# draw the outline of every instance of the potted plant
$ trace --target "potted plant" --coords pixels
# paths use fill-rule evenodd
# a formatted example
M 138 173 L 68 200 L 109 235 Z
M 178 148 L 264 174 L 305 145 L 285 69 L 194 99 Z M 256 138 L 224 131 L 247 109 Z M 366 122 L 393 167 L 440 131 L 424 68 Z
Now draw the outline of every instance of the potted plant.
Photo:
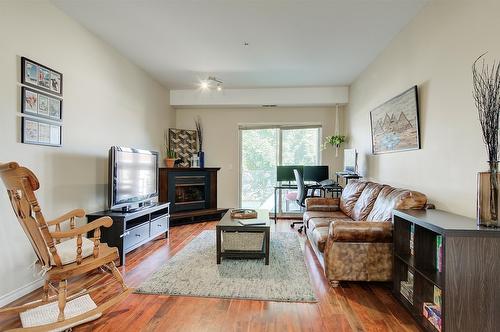
M 326 136 L 324 141 L 323 148 L 324 149 L 326 149 L 327 145 L 331 145 L 331 146 L 335 147 L 336 151 L 336 157 L 338 157 L 338 150 L 341 144 L 345 142 L 346 140 L 346 136 L 340 135 L 333 135 L 331 136 Z
M 167 158 L 165 158 L 166 167 L 169 168 L 173 168 L 175 164 L 175 162 L 177 158 L 176 152 L 174 150 L 168 149 L 167 150 Z
M 478 62 L 486 54 L 482 54 L 472 65 L 473 83 L 473 96 L 477 108 L 484 141 L 488 156 L 488 162 L 489 168 L 488 172 L 482 172 L 478 173 L 477 221 L 479 225 L 491 227 L 499 227 L 499 187 L 498 160 L 498 143 L 499 127 L 500 105 L 500 63 L 494 62 L 491 68 L 485 64 L 483 58 L 481 68 L 476 67 Z

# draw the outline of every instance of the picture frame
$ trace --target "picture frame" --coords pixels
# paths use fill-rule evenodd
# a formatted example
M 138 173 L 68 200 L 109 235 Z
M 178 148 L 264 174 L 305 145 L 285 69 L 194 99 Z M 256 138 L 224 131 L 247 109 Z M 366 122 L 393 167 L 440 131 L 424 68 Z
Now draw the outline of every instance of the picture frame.
M 29 59 L 25 57 L 21 57 L 21 83 L 59 96 L 62 96 L 63 92 L 63 74 L 48 67 Z
M 372 145 L 372 153 L 375 155 L 379 154 L 415 150 L 421 149 L 420 135 L 419 116 L 418 89 L 416 85 L 396 96 L 377 107 L 370 112 L 370 118 Z
M 189 130 L 181 129 L 169 128 L 168 135 L 169 140 L 168 143 L 168 148 L 176 153 L 177 158 L 181 160 L 179 166 L 182 167 L 190 167 L 190 160 L 192 155 L 198 153 L 198 149 L 197 130 Z
M 43 145 L 45 146 L 62 147 L 62 125 L 59 123 L 55 123 L 41 120 L 37 118 L 25 116 L 21 118 L 21 142 L 25 144 Z
M 63 111 L 63 100 L 59 98 L 52 95 L 46 94 L 27 87 L 21 87 L 21 113 L 29 115 L 41 117 L 55 121 L 62 121 Z

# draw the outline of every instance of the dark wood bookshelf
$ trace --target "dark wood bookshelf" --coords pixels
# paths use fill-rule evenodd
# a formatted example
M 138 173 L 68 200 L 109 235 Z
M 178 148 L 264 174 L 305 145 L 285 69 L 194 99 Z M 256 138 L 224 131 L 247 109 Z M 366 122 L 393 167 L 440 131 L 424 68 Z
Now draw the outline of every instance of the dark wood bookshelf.
M 500 271 L 500 229 L 477 226 L 476 220 L 439 210 L 395 210 L 393 214 L 394 233 L 393 238 L 394 255 L 393 282 L 393 294 L 412 315 L 425 331 L 438 331 L 423 315 L 423 303 L 434 301 L 434 287 L 441 289 L 441 311 L 442 331 L 500 331 L 500 316 L 497 312 L 500 308 L 500 285 L 499 281 Z M 401 281 L 407 281 L 409 270 L 413 275 L 413 304 L 401 294 Z M 436 259 L 437 247 L 436 242 L 438 236 L 442 236 L 442 269 L 438 271 Z M 410 241 L 412 224 L 414 228 L 413 245 L 413 256 L 410 249 Z

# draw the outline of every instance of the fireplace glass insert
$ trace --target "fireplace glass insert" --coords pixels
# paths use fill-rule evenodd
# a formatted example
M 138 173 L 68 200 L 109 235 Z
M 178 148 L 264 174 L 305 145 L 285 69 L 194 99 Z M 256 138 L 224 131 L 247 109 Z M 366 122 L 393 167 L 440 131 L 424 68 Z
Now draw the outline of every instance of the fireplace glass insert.
M 177 174 L 171 177 L 171 181 L 169 181 L 169 190 L 172 190 L 174 195 L 168 195 L 175 198 L 171 202 L 171 211 L 186 211 L 206 208 L 208 205 L 208 188 L 209 190 L 208 176 L 204 174 L 200 175 Z

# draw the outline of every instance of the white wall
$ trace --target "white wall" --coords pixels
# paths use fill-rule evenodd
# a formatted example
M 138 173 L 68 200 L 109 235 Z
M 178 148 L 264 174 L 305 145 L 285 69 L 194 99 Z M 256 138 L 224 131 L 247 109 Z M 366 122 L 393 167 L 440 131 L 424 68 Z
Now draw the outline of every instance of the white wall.
M 194 129 L 194 118 L 200 115 L 204 130 L 204 147 L 206 162 L 206 166 L 217 166 L 222 168 L 218 174 L 218 207 L 238 207 L 239 155 L 238 126 L 245 124 L 322 124 L 323 137 L 334 134 L 335 126 L 335 108 L 277 108 L 202 109 L 177 109 L 176 114 L 176 127 L 183 129 Z M 329 165 L 331 173 L 342 168 L 342 153 L 336 158 L 332 147 L 322 151 L 322 164 Z M 340 118 L 344 110 L 340 107 Z
M 89 212 L 102 209 L 106 206 L 107 152 L 111 145 L 130 146 L 161 151 L 166 128 L 174 126 L 175 116 L 169 106 L 168 91 L 133 64 L 46 1 L 0 1 L 0 74 L 0 140 L 2 144 L 0 152 L 0 162 L 15 161 L 32 169 L 39 178 L 42 187 L 37 194 L 46 218 L 51 219 L 73 208 L 84 208 Z M 20 144 L 20 85 L 20 56 L 25 56 L 64 73 L 64 93 L 63 148 L 55 148 Z M 36 280 L 29 268 L 35 257 L 27 239 L 13 214 L 4 189 L 0 186 L 0 293 L 0 300 L 9 300 L 8 293 Z
M 477 113 L 472 97 L 471 67 L 474 60 L 484 52 L 489 51 L 488 60 L 500 60 L 500 44 L 498 40 L 500 2 L 491 0 L 433 0 L 417 16 L 390 44 L 351 86 L 348 116 L 346 121 L 348 133 L 351 137 L 351 146 L 357 148 L 362 155 L 360 169 L 370 178 L 394 185 L 415 189 L 427 194 L 437 207 L 471 217 L 475 217 L 476 173 L 487 169 L 487 156 L 482 140 Z M 370 110 L 415 84 L 419 85 L 420 103 L 420 125 L 422 150 L 372 156 L 369 117 Z

